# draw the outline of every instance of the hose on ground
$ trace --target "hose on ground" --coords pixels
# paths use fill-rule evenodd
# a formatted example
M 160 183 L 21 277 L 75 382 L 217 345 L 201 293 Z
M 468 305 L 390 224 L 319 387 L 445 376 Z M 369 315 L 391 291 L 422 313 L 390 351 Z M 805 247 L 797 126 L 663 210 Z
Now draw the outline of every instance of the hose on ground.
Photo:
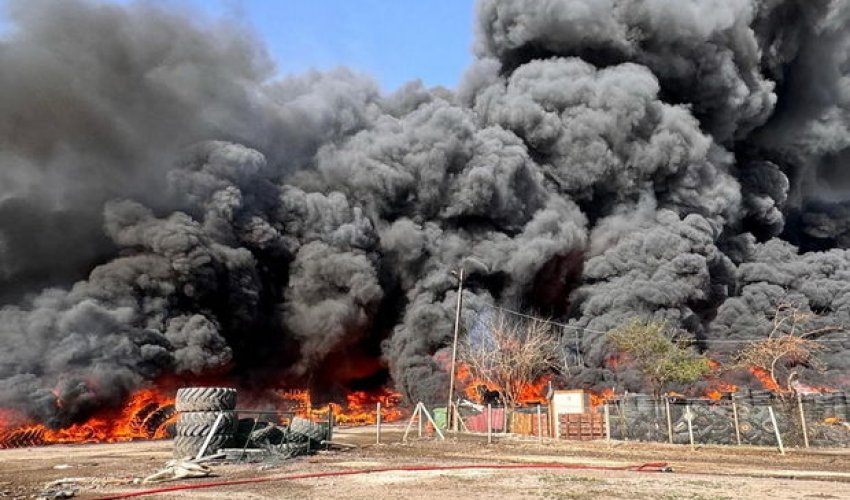
M 445 471 L 479 469 L 559 469 L 582 470 L 626 471 L 643 472 L 665 472 L 670 470 L 666 462 L 650 462 L 636 465 L 616 466 L 606 466 L 583 464 L 539 463 L 517 464 L 483 464 L 432 466 L 428 465 L 420 466 L 406 466 L 347 470 L 249 478 L 187 485 L 179 485 L 121 493 L 100 498 L 97 500 L 111 500 L 145 496 L 176 491 L 202 489 L 256 483 L 354 475 L 387 472 Z

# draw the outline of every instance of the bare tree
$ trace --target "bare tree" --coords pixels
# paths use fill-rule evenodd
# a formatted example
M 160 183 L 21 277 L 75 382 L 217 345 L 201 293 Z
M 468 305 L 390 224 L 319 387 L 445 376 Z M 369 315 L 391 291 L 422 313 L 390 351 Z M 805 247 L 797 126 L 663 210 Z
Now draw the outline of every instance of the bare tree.
M 779 380 L 789 378 L 793 367 L 804 366 L 822 372 L 826 367 L 820 356 L 824 348 L 815 339 L 820 335 L 842 330 L 840 326 L 823 323 L 823 319 L 813 312 L 800 310 L 798 306 L 791 304 L 780 304 L 772 314 L 772 326 L 766 338 L 753 341 L 735 355 L 736 366 L 743 368 L 758 368 L 767 374 L 774 390 L 780 390 Z M 787 391 L 793 390 L 789 386 Z
M 466 364 L 473 376 L 489 386 L 498 388 L 502 393 L 507 407 L 511 412 L 520 401 L 522 391 L 542 376 L 553 371 L 560 364 L 560 353 L 558 340 L 547 322 L 535 319 L 525 319 L 508 315 L 500 311 L 486 316 L 469 332 L 460 345 L 459 356 L 462 363 Z

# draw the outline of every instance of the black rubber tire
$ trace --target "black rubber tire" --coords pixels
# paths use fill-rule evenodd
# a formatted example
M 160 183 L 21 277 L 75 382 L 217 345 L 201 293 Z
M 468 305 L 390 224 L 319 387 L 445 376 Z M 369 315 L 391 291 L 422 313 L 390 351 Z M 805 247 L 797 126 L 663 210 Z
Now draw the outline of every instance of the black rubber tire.
M 740 421 L 739 429 L 743 445 L 744 444 L 757 444 L 761 441 L 762 432 L 756 425 L 755 423 L 749 420 Z
M 192 387 L 188 388 L 182 388 L 177 391 L 175 407 L 178 412 L 192 412 L 223 411 L 234 410 L 236 406 L 236 390 L 231 388 L 203 387 Z
M 232 411 L 224 411 L 222 412 L 183 412 L 178 415 L 176 430 L 178 436 L 205 436 L 209 433 L 220 413 L 224 416 L 215 431 L 215 435 L 231 434 L 235 433 L 238 421 L 237 414 Z
M 235 441 L 238 443 L 245 443 L 249 437 L 250 433 L 260 427 L 256 422 L 255 418 L 243 418 L 238 420 L 236 429 L 235 433 Z
M 739 421 L 745 420 L 750 418 L 753 413 L 753 407 L 746 405 L 737 405 L 736 409 Z
M 285 439 L 285 433 L 279 426 L 268 423 L 263 427 L 256 430 L 252 433 L 249 439 L 249 444 L 262 447 L 269 444 L 274 445 L 281 444 Z
M 308 439 L 316 443 L 319 443 L 327 438 L 327 430 L 321 425 L 299 417 L 294 417 L 289 425 L 288 432 L 289 437 L 295 441 L 299 441 L 299 438 L 304 439 Z
M 206 438 L 205 436 L 176 436 L 173 442 L 173 456 L 178 459 L 195 458 L 198 452 L 202 446 Z M 232 441 L 232 435 L 214 435 L 211 439 L 209 444 L 205 452 L 205 456 L 213 454 L 220 449 L 227 446 Z
M 704 414 L 698 414 L 693 419 L 691 424 L 694 432 L 701 434 L 705 433 L 710 432 L 712 426 L 712 422 L 710 418 Z
M 45 445 L 44 436 L 45 432 L 43 428 L 25 428 L 21 430 L 14 430 L 0 436 L 0 449 L 27 447 L 40 446 Z
M 275 451 L 279 453 L 288 455 L 292 457 L 302 455 L 308 454 L 310 451 L 310 444 L 305 442 L 306 443 L 293 443 L 289 442 L 274 446 Z
M 174 437 L 173 428 L 170 435 L 167 422 L 169 422 L 175 414 L 176 411 L 173 405 L 165 405 L 152 412 L 144 419 L 143 424 L 144 428 L 151 437 L 155 436 L 159 430 L 165 426 L 164 430 L 168 438 Z

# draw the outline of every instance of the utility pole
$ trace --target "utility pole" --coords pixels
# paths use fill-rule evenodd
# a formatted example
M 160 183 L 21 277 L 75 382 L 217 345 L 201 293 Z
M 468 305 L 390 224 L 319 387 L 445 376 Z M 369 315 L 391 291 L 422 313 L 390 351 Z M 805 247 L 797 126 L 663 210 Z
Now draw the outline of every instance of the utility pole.
M 457 302 L 454 329 L 450 375 L 449 388 L 447 400 L 446 415 L 446 429 L 448 430 L 451 424 L 454 419 L 454 415 L 452 410 L 455 374 L 455 370 L 460 322 L 460 317 L 462 306 L 462 299 L 464 272 L 464 267 L 462 262 L 458 274 L 458 283 Z

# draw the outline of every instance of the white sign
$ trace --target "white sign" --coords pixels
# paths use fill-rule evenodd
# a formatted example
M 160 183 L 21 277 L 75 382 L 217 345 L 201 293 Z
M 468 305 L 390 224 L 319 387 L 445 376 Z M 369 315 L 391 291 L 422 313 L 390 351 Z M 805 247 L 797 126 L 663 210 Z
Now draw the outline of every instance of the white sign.
M 555 392 L 552 401 L 554 408 L 556 414 L 579 414 L 585 412 L 584 401 L 584 394 L 580 392 Z

